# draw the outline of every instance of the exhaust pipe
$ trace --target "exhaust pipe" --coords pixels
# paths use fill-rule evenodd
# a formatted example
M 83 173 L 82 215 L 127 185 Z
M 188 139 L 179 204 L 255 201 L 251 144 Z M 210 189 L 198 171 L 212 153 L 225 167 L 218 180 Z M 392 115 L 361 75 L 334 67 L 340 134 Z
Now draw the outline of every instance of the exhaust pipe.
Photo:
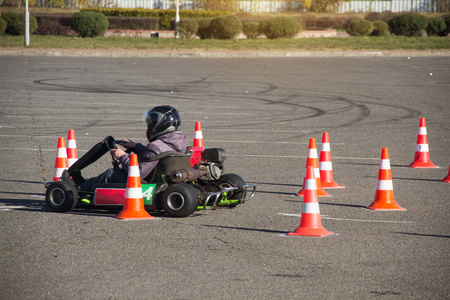
M 193 181 L 206 174 L 207 174 L 207 170 L 200 170 L 192 168 L 190 168 L 186 170 L 185 169 L 173 171 L 174 172 L 170 173 L 170 177 L 171 181 L 176 183 L 188 181 Z

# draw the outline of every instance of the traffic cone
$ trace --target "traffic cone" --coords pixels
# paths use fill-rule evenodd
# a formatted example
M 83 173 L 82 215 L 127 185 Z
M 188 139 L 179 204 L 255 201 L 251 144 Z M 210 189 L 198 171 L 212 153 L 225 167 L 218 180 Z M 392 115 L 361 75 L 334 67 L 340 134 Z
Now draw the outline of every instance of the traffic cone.
M 316 182 L 317 191 L 317 195 L 320 197 L 330 197 L 330 195 L 324 191 L 321 185 L 321 181 L 320 174 L 318 158 L 317 154 L 316 143 L 314 138 L 310 138 L 309 147 L 306 163 L 306 167 L 311 166 L 314 168 L 314 174 Z M 295 195 L 300 196 L 304 196 L 305 185 L 306 177 L 306 168 L 305 170 L 305 176 L 303 180 L 303 184 L 302 189 Z
M 201 123 L 199 122 L 195 122 L 195 132 L 194 136 L 193 147 L 199 147 L 204 148 L 204 145 L 202 132 Z
M 366 208 L 373 210 L 407 210 L 401 207 L 395 202 L 393 188 L 389 157 L 388 148 L 382 148 L 381 160 L 380 162 L 379 169 L 378 178 L 374 201 L 374 202 Z
M 450 164 L 449 167 L 448 175 L 443 179 L 441 181 L 445 182 L 450 183 Z
M 122 220 L 143 219 L 154 219 L 155 217 L 151 216 L 144 208 L 143 196 L 142 191 L 140 175 L 138 163 L 138 159 L 136 154 L 131 154 L 130 159 L 125 197 L 125 203 L 122 211 L 115 217 Z
M 323 132 L 321 149 L 319 159 L 319 164 L 320 176 L 322 188 L 326 189 L 330 189 L 345 188 L 345 186 L 341 186 L 335 182 L 332 169 L 332 164 L 330 148 L 329 136 L 328 132 Z
M 286 235 L 293 236 L 309 236 L 322 237 L 334 234 L 328 231 L 322 226 L 320 214 L 319 205 L 317 194 L 316 180 L 314 174 L 314 168 L 311 166 L 306 167 L 306 168 L 306 173 L 304 187 L 305 191 L 301 218 L 299 227 L 292 232 L 291 232 Z
M 55 164 L 55 169 L 54 174 L 53 181 L 59 181 L 63 171 L 69 168 L 68 163 L 66 148 L 65 141 L 63 137 L 59 137 L 58 139 L 58 143 L 57 154 Z
M 69 129 L 68 136 L 67 153 L 68 163 L 69 169 L 78 159 L 77 149 L 75 137 L 75 133 L 73 129 Z
M 420 118 L 420 121 L 418 133 L 416 145 L 415 155 L 413 163 L 410 164 L 409 167 L 416 168 L 438 168 L 440 167 L 433 164 L 430 159 L 428 143 L 426 126 L 425 122 L 425 118 Z

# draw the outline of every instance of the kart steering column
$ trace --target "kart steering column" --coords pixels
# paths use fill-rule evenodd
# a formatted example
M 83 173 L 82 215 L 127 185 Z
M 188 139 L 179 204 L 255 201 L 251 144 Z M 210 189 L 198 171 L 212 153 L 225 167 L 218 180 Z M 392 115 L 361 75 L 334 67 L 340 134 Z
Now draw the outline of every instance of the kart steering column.
M 103 143 L 105 143 L 108 149 L 110 154 L 111 154 L 113 167 L 115 168 L 119 168 L 120 167 L 120 163 L 115 157 L 111 151 L 111 149 L 117 149 L 117 147 L 115 141 L 112 137 L 109 136 L 103 140 Z

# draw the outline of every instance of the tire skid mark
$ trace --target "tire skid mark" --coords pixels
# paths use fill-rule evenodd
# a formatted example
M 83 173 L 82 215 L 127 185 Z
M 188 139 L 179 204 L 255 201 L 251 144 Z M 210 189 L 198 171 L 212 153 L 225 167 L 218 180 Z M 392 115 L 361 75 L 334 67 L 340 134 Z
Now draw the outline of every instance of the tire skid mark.
M 363 104 L 368 104 L 376 106 L 382 106 L 400 109 L 407 111 L 407 115 L 402 117 L 391 118 L 386 120 L 380 121 L 374 121 L 364 124 L 383 124 L 387 122 L 394 122 L 400 120 L 417 117 L 421 114 L 421 111 L 416 109 L 403 106 L 388 104 L 378 103 L 365 100 L 350 100 L 342 95 L 355 96 L 360 97 L 366 99 L 380 100 L 383 98 L 359 94 L 343 93 L 335 94 L 326 92 L 330 95 L 323 97 L 328 98 L 333 101 L 335 100 L 344 102 L 349 104 L 354 107 L 359 105 L 360 110 L 369 110 L 370 115 L 370 110 L 367 106 Z M 308 92 L 317 96 L 321 96 L 322 92 L 318 92 L 310 89 Z M 344 124 L 338 127 L 349 126 Z M 361 102 L 362 104 L 356 104 Z
M 335 100 L 342 102 L 348 103 L 351 107 L 355 107 L 359 109 L 360 110 L 360 114 L 353 120 L 344 124 L 337 126 L 333 128 L 340 128 L 354 125 L 362 121 L 367 118 L 370 114 L 370 110 L 367 106 L 358 104 L 357 105 L 354 101 L 340 97 Z
M 404 106 L 395 105 L 391 104 L 377 103 L 371 101 L 357 100 L 353 100 L 340 96 L 333 98 L 333 96 L 329 96 L 329 101 L 336 101 L 348 104 L 348 106 L 327 111 L 313 106 L 304 105 L 297 103 L 292 103 L 292 101 L 300 98 L 299 94 L 294 94 L 279 100 L 272 100 L 261 98 L 250 98 L 254 100 L 258 100 L 271 105 L 285 105 L 308 109 L 313 111 L 310 115 L 296 118 L 279 120 L 272 121 L 275 123 L 291 122 L 296 121 L 319 117 L 329 114 L 341 114 L 349 111 L 355 108 L 359 110 L 359 114 L 349 121 L 343 124 L 330 127 L 334 129 L 348 127 L 360 123 L 369 117 L 371 113 L 369 105 L 376 106 L 380 106 L 389 108 L 400 109 L 406 111 L 405 115 L 398 117 L 393 117 L 380 121 L 373 121 L 365 123 L 364 125 L 369 124 L 375 125 L 378 124 L 383 124 L 416 117 L 420 115 L 422 111 Z M 313 130 L 307 134 L 308 135 L 322 132 Z M 257 125 L 262 123 L 251 123 L 245 125 Z M 363 97 L 379 100 L 379 98 L 373 97 Z M 306 134 L 302 134 L 293 138 L 305 136 Z
M 288 122 L 293 121 L 303 120 L 305 119 L 319 117 L 326 114 L 327 113 L 325 110 L 312 106 L 303 105 L 290 102 L 293 100 L 299 99 L 300 95 L 296 94 L 292 94 L 285 98 L 278 101 L 269 100 L 265 100 L 266 104 L 274 105 L 275 104 L 277 105 L 282 104 L 289 105 L 302 108 L 305 108 L 313 111 L 314 112 L 310 115 L 305 117 L 289 119 L 274 121 L 274 123 Z M 258 99 L 262 100 L 261 98 Z
M 421 115 L 423 113 L 419 110 L 403 106 L 394 105 L 390 104 L 384 104 L 374 103 L 366 101 L 359 101 L 359 102 L 372 104 L 373 105 L 377 105 L 400 109 L 405 110 L 407 111 L 407 115 L 402 117 L 391 118 L 387 120 L 379 121 L 373 121 L 365 124 L 384 124 L 387 122 L 393 122 L 406 119 L 417 117 Z
M 281 123 L 292 122 L 324 116 L 328 114 L 341 114 L 350 111 L 355 108 L 359 110 L 359 114 L 353 117 L 353 119 L 343 124 L 330 127 L 333 128 L 341 128 L 358 124 L 370 116 L 370 109 L 366 104 L 406 110 L 407 114 L 404 116 L 391 118 L 381 121 L 373 121 L 365 124 L 383 124 L 409 118 L 416 117 L 422 113 L 418 110 L 396 105 L 375 103 L 370 101 L 348 99 L 341 94 L 337 95 L 330 94 L 326 95 L 319 91 L 313 90 L 305 90 L 309 97 L 313 94 L 317 97 L 324 99 L 325 103 L 337 101 L 348 104 L 348 106 L 330 110 L 322 109 L 316 106 L 297 103 L 305 94 L 294 93 L 277 100 L 272 100 L 265 98 L 251 96 L 256 94 L 261 95 L 268 95 L 272 92 L 280 88 L 276 85 L 271 83 L 261 82 L 246 82 L 249 88 L 255 88 L 267 87 L 255 93 L 247 95 L 243 97 L 241 93 L 237 92 L 226 93 L 221 95 L 227 98 L 232 98 L 239 95 L 239 100 L 249 99 L 271 105 L 289 106 L 308 110 L 312 112 L 306 116 L 296 117 L 287 119 L 279 118 L 274 119 L 272 123 Z M 114 90 L 109 87 L 102 88 L 76 87 L 62 84 L 52 83 L 51 80 L 65 80 L 60 78 L 56 79 L 46 79 L 33 81 L 34 83 L 67 91 L 91 93 L 130 94 L 141 95 L 144 91 L 147 96 L 153 93 L 158 94 L 159 97 L 183 101 L 191 101 L 198 100 L 193 94 L 217 96 L 217 94 L 199 92 L 199 88 L 203 90 L 225 83 L 220 81 L 214 81 L 208 82 L 208 77 L 200 77 L 195 80 L 183 82 L 173 86 L 164 88 L 159 86 L 140 88 L 132 85 L 132 90 L 126 87 L 122 90 Z M 379 100 L 379 98 L 371 96 L 355 94 L 348 95 L 361 97 L 368 99 Z M 263 122 L 249 122 L 244 126 L 266 124 Z M 88 124 L 84 128 L 90 128 L 93 124 Z M 171 93 L 167 95 L 160 95 L 161 92 L 167 93 Z M 271 95 L 276 97 L 279 95 Z
M 66 92 L 78 92 L 98 94 L 120 94 L 143 95 L 148 95 L 149 92 L 161 93 L 162 92 L 175 92 L 180 93 L 182 92 L 187 93 L 186 88 L 196 88 L 200 85 L 206 85 L 207 88 L 211 85 L 205 81 L 208 79 L 205 77 L 201 77 L 197 80 L 187 81 L 175 84 L 164 87 L 160 86 L 153 86 L 149 84 L 135 85 L 128 85 L 121 84 L 121 89 L 117 89 L 116 86 L 95 87 L 81 86 L 72 86 L 65 84 L 59 84 L 54 81 L 59 81 L 70 82 L 71 78 L 51 78 L 32 81 L 36 84 L 46 86 L 48 91 L 48 87 L 53 87 L 55 91 L 63 90 Z

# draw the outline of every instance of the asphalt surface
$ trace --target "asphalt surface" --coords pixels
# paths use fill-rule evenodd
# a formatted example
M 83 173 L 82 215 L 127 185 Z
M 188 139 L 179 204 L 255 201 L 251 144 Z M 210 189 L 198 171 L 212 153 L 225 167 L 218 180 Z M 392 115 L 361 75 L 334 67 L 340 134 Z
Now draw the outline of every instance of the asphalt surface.
M 182 57 L 197 58 L 263 58 L 308 57 L 412 57 L 450 57 L 450 49 L 422 50 L 319 50 L 240 50 L 236 51 L 232 50 L 204 50 L 200 49 L 190 50 L 155 50 L 125 49 L 46 49 L 37 48 L 22 47 L 18 48 L 0 48 L 0 56 L 39 56 L 62 57 L 115 57 L 168 58 L 178 58 Z
M 0 56 L 0 228 L 0 299 L 450 299 L 449 246 L 450 236 L 449 217 L 450 184 L 438 181 L 447 175 L 450 161 L 450 58 L 444 57 L 238 58 L 92 58 L 23 56 Z M 67 137 L 68 129 L 75 129 L 79 156 L 108 135 L 145 143 L 145 126 L 139 119 L 148 108 L 162 104 L 174 105 L 181 113 L 183 129 L 192 141 L 195 121 L 201 121 L 205 147 L 223 147 L 226 151 L 226 172 L 237 174 L 258 187 L 254 199 L 233 209 L 197 212 L 190 217 L 176 219 L 152 213 L 158 220 L 120 221 L 112 217 L 118 212 L 75 209 L 67 214 L 53 213 L 45 206 L 43 181 L 52 180 L 58 136 Z M 319 149 L 323 131 L 330 133 L 334 177 L 345 189 L 327 190 L 331 197 L 319 197 L 322 225 L 336 235 L 323 238 L 285 236 L 299 226 L 303 198 L 294 196 L 301 188 L 309 139 L 315 138 Z M 395 199 L 406 211 L 381 212 L 365 209 L 374 200 L 381 148 L 389 148 Z M 426 118 L 431 159 L 440 169 L 413 169 L 407 167 L 413 160 L 420 116 Z M 93 176 L 110 167 L 110 157 L 105 157 L 85 171 L 84 176 Z

